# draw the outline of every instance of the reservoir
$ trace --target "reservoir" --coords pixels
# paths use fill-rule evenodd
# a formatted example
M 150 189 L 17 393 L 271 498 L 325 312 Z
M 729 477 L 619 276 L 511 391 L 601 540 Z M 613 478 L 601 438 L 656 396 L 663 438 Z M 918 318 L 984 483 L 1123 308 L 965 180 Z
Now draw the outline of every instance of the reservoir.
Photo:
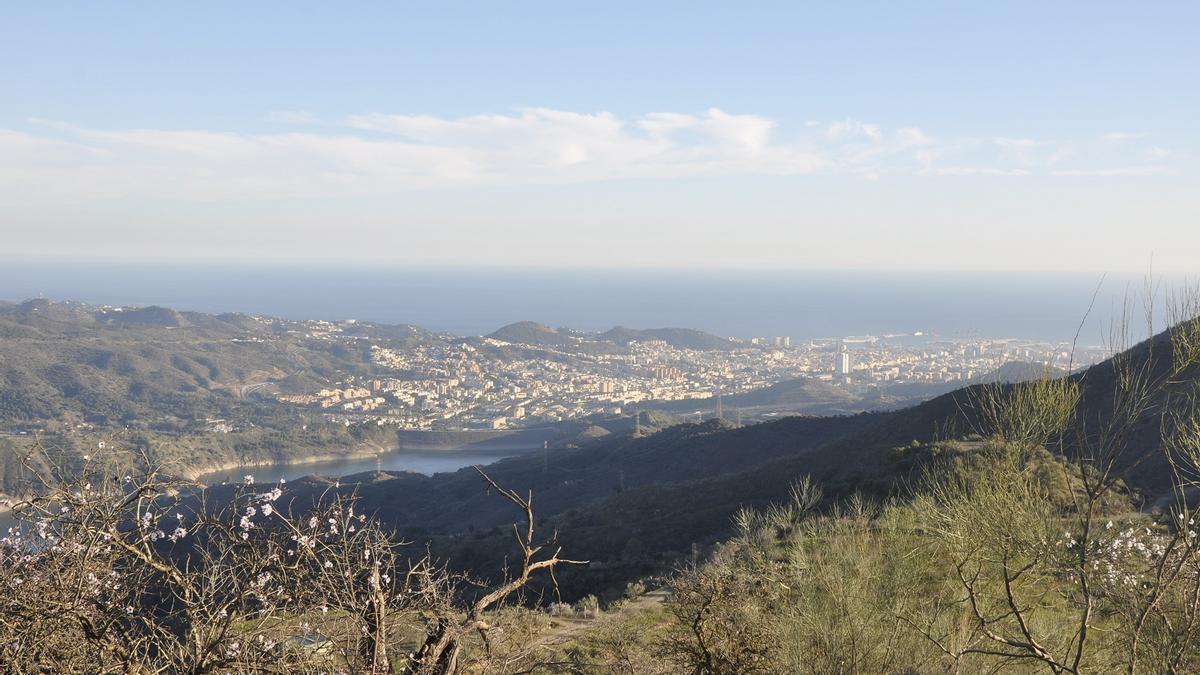
M 274 483 L 280 480 L 291 481 L 314 474 L 326 477 L 336 477 L 372 471 L 379 469 L 386 471 L 407 471 L 429 475 L 437 473 L 450 472 L 473 465 L 486 465 L 505 458 L 529 452 L 532 448 L 508 446 L 488 449 L 403 450 L 380 454 L 377 458 L 366 457 L 324 462 L 268 465 L 207 473 L 198 477 L 196 482 L 206 485 L 216 485 L 225 482 L 241 482 L 246 474 L 253 475 L 256 483 Z M 4 536 L 8 529 L 17 523 L 11 512 L 3 511 L 0 515 L 0 536 Z
M 557 436 L 556 430 L 546 427 L 500 432 L 414 432 L 401 434 L 402 448 L 372 456 L 348 458 L 329 461 L 298 463 L 285 463 L 236 468 L 202 474 L 195 479 L 197 483 L 208 486 L 229 482 L 241 483 L 246 475 L 253 475 L 255 483 L 276 483 L 280 480 L 291 481 L 310 475 L 332 478 L 379 470 L 396 472 L 405 471 L 428 475 L 451 472 L 474 465 L 487 465 L 502 459 L 540 450 L 545 442 Z M 9 511 L 0 511 L 0 537 L 17 522 Z
M 207 486 L 226 482 L 242 482 L 245 475 L 253 475 L 255 483 L 274 483 L 282 479 L 288 482 L 311 474 L 331 478 L 379 470 L 388 471 L 405 471 L 429 475 L 453 471 L 473 465 L 487 465 L 502 459 L 538 450 L 562 435 L 564 430 L 553 426 L 509 430 L 439 431 L 402 431 L 397 434 L 400 447 L 374 456 L 347 458 L 328 461 L 244 467 L 204 473 L 196 481 Z
M 234 469 L 203 474 L 196 481 L 205 485 L 215 485 L 224 482 L 242 482 L 244 475 L 253 475 L 255 483 L 274 483 L 280 480 L 292 481 L 305 476 L 318 475 L 325 477 L 337 477 L 378 470 L 389 471 L 405 471 L 431 475 L 437 473 L 450 472 L 473 465 L 485 465 L 529 451 L 525 449 L 496 449 L 490 450 L 463 449 L 459 450 L 405 450 L 379 454 L 377 458 L 365 457 L 322 462 L 269 465 Z

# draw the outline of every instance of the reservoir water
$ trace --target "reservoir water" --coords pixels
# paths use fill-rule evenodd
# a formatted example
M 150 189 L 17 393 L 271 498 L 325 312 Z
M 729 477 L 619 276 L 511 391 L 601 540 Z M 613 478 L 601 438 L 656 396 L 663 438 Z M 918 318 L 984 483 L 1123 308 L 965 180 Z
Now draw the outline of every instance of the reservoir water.
M 522 454 L 523 449 L 403 451 L 381 454 L 376 458 L 359 458 L 325 462 L 269 465 L 202 474 L 197 480 L 204 485 L 212 485 L 224 482 L 241 482 L 246 474 L 253 475 L 257 483 L 274 483 L 280 480 L 291 481 L 314 474 L 326 477 L 338 477 L 382 469 L 386 471 L 409 471 L 429 475 L 453 471 L 473 465 L 486 465 L 505 458 Z M 0 537 L 17 523 L 10 512 L 0 512 Z
M 464 467 L 475 465 L 485 465 L 522 453 L 518 450 L 464 450 L 422 451 L 404 450 L 406 451 L 380 454 L 377 458 L 359 458 L 297 464 L 281 464 L 251 467 L 208 473 L 200 476 L 197 481 L 207 485 L 219 484 L 223 482 L 241 482 L 245 475 L 253 475 L 256 483 L 273 483 L 282 479 L 288 481 L 311 475 L 337 477 L 372 471 L 379 469 L 386 471 L 407 471 L 429 475 L 446 472 L 452 472 Z

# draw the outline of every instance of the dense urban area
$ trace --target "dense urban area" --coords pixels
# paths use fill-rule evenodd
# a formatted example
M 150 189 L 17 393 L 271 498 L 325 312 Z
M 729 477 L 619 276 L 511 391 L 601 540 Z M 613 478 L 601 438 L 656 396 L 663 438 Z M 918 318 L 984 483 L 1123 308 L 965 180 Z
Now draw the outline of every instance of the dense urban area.
M 857 394 L 923 384 L 921 391 L 940 392 L 943 388 L 978 381 L 1012 362 L 1064 371 L 1088 365 L 1105 357 L 1102 347 L 1072 348 L 1070 344 L 999 338 L 944 339 L 923 332 L 792 341 L 788 336 L 731 340 L 715 348 L 693 348 L 659 338 L 632 339 L 622 344 L 604 341 L 603 335 L 559 331 L 532 324 L 535 328 L 529 343 L 501 339 L 512 327 L 483 338 L 426 340 L 409 349 L 370 344 L 372 359 L 388 376 L 350 378 L 304 394 L 279 394 L 279 401 L 321 409 L 334 421 L 374 421 L 411 429 L 503 429 L 555 422 L 600 413 L 619 413 L 630 406 L 649 407 L 671 402 L 697 401 L 697 416 L 716 409 L 721 398 L 746 393 L 791 380 L 813 380 Z M 355 322 L 305 322 L 310 339 L 362 341 L 368 339 L 343 331 Z M 555 344 L 543 344 L 547 335 L 559 337 Z
M 508 430 L 554 425 L 566 421 L 658 410 L 692 422 L 720 416 L 730 420 L 762 421 L 785 414 L 843 414 L 900 408 L 974 382 L 1024 379 L 1076 370 L 1106 358 L 1106 349 L 1032 340 L 944 337 L 932 332 L 800 339 L 781 336 L 735 339 L 683 328 L 635 329 L 619 327 L 603 332 L 584 332 L 519 321 L 484 336 L 458 336 L 407 325 L 386 325 L 363 321 L 296 320 L 243 314 L 212 315 L 154 307 L 94 306 L 38 300 L 0 305 L 0 328 L 12 335 L 2 373 L 7 387 L 0 399 L 0 435 L 142 431 L 178 438 L 199 434 L 241 432 L 263 427 L 303 432 L 310 424 L 429 431 Z

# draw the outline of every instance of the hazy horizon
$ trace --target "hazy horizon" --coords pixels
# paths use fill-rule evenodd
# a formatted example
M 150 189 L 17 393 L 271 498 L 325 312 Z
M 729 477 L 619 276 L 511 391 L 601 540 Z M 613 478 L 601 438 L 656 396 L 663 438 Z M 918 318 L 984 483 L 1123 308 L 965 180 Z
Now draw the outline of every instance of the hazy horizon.
M 799 339 L 852 335 L 927 331 L 950 337 L 1010 337 L 1049 340 L 1071 340 L 1088 309 L 1101 275 L 1069 274 L 1023 275 L 830 271 L 759 272 L 648 270 L 596 270 L 340 266 L 152 265 L 50 265 L 39 263 L 10 263 L 0 270 L 0 300 L 17 301 L 40 296 L 98 304 L 167 306 L 177 309 L 216 313 L 232 311 L 300 319 L 355 319 L 386 323 L 406 323 L 459 335 L 485 335 L 508 323 L 526 320 L 593 332 L 619 325 L 638 328 L 669 327 L 694 328 L 725 336 L 742 338 L 783 335 Z M 1102 344 L 1123 297 L 1141 293 L 1141 277 L 1111 275 L 1105 279 L 1081 335 L 1082 344 Z M 1173 282 L 1159 278 L 1164 289 Z

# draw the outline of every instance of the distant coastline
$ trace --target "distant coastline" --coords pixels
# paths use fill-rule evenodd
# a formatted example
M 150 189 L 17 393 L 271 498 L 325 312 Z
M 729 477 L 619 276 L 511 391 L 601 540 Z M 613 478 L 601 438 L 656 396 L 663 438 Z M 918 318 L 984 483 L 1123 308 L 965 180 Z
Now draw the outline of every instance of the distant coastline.
M 355 319 L 394 324 L 409 324 L 457 335 L 483 335 L 514 321 L 533 320 L 551 326 L 601 332 L 614 326 L 694 328 L 725 337 L 749 338 L 758 335 L 788 335 L 797 340 L 836 336 L 929 331 L 945 337 L 987 336 L 1069 341 L 1088 307 L 1100 275 L 999 274 L 866 272 L 750 272 L 675 270 L 551 270 L 351 267 L 295 267 L 234 265 L 168 266 L 11 260 L 0 266 L 0 299 L 18 301 L 38 296 L 100 304 L 157 305 L 212 313 L 241 312 L 297 319 Z M 1084 344 L 1102 342 L 1116 298 L 1124 296 L 1133 278 L 1108 278 L 1081 337 Z

